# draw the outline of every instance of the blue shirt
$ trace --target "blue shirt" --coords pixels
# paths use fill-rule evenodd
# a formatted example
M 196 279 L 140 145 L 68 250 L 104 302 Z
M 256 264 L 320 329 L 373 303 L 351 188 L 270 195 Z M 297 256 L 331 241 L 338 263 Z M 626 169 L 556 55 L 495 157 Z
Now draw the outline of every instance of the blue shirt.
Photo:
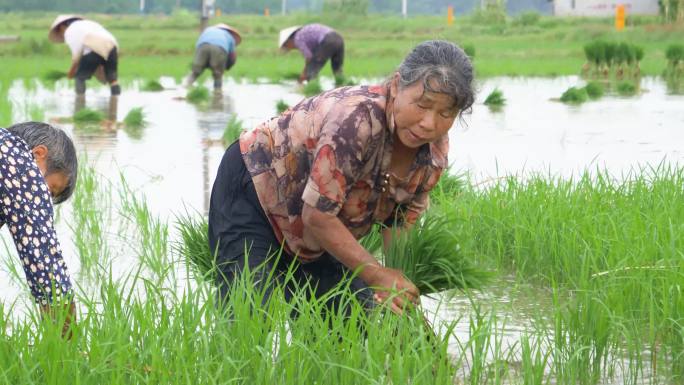
M 5 129 L 0 129 L 0 226 L 4 224 L 8 225 L 24 269 L 30 290 L 37 302 L 44 305 L 50 303 L 53 298 L 70 294 L 71 282 L 54 229 L 53 208 L 52 201 L 48 187 L 26 143 Z
M 231 33 L 230 33 L 224 29 L 216 27 L 207 27 L 202 33 L 198 39 L 196 44 L 196 48 L 203 44 L 209 44 L 217 46 L 221 48 L 229 54 L 234 51 L 235 47 L 235 41 Z

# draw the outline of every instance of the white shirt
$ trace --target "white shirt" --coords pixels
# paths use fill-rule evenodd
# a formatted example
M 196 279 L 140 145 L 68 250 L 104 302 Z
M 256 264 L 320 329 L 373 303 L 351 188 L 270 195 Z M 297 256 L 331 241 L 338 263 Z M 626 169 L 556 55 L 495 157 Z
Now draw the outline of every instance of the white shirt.
M 65 43 L 69 46 L 72 54 L 72 59 L 76 60 L 85 55 L 93 51 L 90 47 L 83 44 L 87 35 L 94 35 L 105 40 L 111 41 L 115 46 L 119 46 L 113 35 L 98 23 L 90 20 L 77 20 L 70 24 L 65 31 L 64 36 Z

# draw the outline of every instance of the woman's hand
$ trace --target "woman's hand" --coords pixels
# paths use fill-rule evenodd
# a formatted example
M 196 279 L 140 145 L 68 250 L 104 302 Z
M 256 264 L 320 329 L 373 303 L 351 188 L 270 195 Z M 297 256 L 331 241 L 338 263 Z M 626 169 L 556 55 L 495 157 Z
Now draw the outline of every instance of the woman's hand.
M 419 304 L 420 300 L 420 294 L 418 288 L 399 270 L 376 265 L 371 266 L 367 266 L 361 276 L 368 285 L 374 289 L 375 293 L 374 297 L 377 302 L 383 303 L 389 302 L 392 311 L 401 315 L 406 307 Z
M 72 326 L 76 321 L 76 313 L 75 304 L 73 301 L 64 305 L 64 309 L 51 306 L 53 305 L 40 305 L 41 312 L 43 319 L 48 318 L 53 321 L 60 320 L 63 316 L 62 336 L 69 341 L 72 337 Z

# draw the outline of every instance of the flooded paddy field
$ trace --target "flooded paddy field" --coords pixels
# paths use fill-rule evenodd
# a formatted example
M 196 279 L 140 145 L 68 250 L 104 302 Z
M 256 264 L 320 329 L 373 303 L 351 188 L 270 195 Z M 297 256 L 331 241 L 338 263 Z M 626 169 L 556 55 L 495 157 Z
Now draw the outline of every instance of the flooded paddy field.
M 438 362 L 442 353 L 425 352 L 394 362 L 402 348 L 377 343 L 388 355 L 371 352 L 372 358 L 385 357 L 385 367 L 339 368 L 333 371 L 343 379 L 363 372 L 368 383 L 488 383 L 518 383 L 675 384 L 682 380 L 683 359 L 684 281 L 684 207 L 681 164 L 684 159 L 684 96 L 671 94 L 658 78 L 642 79 L 642 95 L 626 98 L 611 95 L 574 107 L 555 101 L 566 88 L 583 83 L 578 77 L 555 78 L 494 78 L 482 81 L 477 104 L 450 132 L 451 175 L 464 174 L 465 187 L 449 201 L 435 203 L 437 208 L 457 216 L 461 224 L 453 230 L 462 240 L 461 253 L 497 275 L 487 289 L 422 298 L 426 315 L 440 335 L 447 337 L 443 346 L 459 369 L 453 374 Z M 132 350 L 141 363 L 121 372 L 121 378 L 138 375 L 161 380 L 175 375 L 161 370 L 164 348 L 152 346 L 163 337 L 178 345 L 169 351 L 186 354 L 184 343 L 207 350 L 193 370 L 174 360 L 174 366 L 193 374 L 211 366 L 209 358 L 222 356 L 216 345 L 173 331 L 188 323 L 199 329 L 219 316 L 201 305 L 212 306 L 208 287 L 194 278 L 173 246 L 179 240 L 173 224 L 177 216 L 187 213 L 202 215 L 208 208 L 208 195 L 225 146 L 220 140 L 229 121 L 236 115 L 246 129 L 275 115 L 278 100 L 293 105 L 303 98 L 295 83 L 265 84 L 230 81 L 200 106 L 185 101 L 186 90 L 163 78 L 164 92 L 139 91 L 142 83 L 134 83 L 114 102 L 105 89 L 90 89 L 83 100 L 76 100 L 71 87 L 60 81 L 53 87 L 15 82 L 9 92 L 16 122 L 38 115 L 70 132 L 87 165 L 74 198 L 58 210 L 58 229 L 68 264 L 79 287 L 88 327 L 98 330 L 97 315 L 104 315 L 102 325 L 123 327 L 126 331 L 106 335 L 112 340 L 140 337 L 104 314 L 131 305 L 134 310 L 126 318 L 132 329 L 150 327 L 148 346 L 110 351 L 101 355 L 126 367 Z M 273 372 L 287 373 L 301 353 L 296 348 L 301 332 L 296 325 L 278 325 L 270 337 L 249 328 L 245 344 L 268 346 L 254 364 L 243 351 L 224 370 L 228 373 L 263 371 L 263 382 L 283 379 Z M 14 309 L 24 309 L 28 296 L 14 253 L 6 253 L 2 300 L 6 309 L 19 297 Z M 111 122 L 87 128 L 64 121 L 82 107 L 101 111 Z M 147 125 L 133 131 L 120 123 L 131 109 L 142 107 Z M 496 112 L 481 101 L 494 88 L 501 89 L 509 102 Z M 326 344 L 311 373 L 323 373 L 324 359 L 345 362 Z M 110 369 L 90 346 L 90 362 L 103 373 Z M 169 320 L 160 309 L 166 306 L 182 320 Z M 141 303 L 115 295 L 111 292 L 134 293 Z M 154 319 L 147 324 L 135 317 L 135 310 Z M 20 336 L 21 325 L 6 326 Z M 6 234 L 2 235 L 7 249 L 13 249 Z M 238 337 L 213 331 L 222 338 Z M 378 334 L 393 332 L 382 327 Z M 237 318 L 247 322 L 249 314 Z

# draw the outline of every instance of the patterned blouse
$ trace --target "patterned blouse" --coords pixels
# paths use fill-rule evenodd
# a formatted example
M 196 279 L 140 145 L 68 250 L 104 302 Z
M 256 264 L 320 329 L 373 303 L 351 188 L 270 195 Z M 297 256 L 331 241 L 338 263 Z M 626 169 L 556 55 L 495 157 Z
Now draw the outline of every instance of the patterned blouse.
M 294 45 L 300 51 L 307 61 L 312 59 L 313 53 L 318 46 L 327 34 L 333 31 L 331 28 L 321 24 L 314 23 L 306 25 L 296 31 L 294 38 Z
M 45 305 L 51 302 L 53 298 L 59 298 L 71 291 L 71 284 L 53 225 L 53 208 L 51 196 L 44 178 L 40 172 L 26 143 L 5 129 L 0 129 L 0 208 L 0 226 L 7 223 L 17 249 L 32 294 L 38 303 Z
M 304 202 L 321 211 L 338 217 L 357 239 L 369 233 L 373 223 L 384 222 L 395 214 L 398 220 L 412 225 L 427 207 L 431 190 L 447 165 L 448 139 L 446 135 L 437 141 L 422 146 L 406 178 L 399 179 L 389 172 L 393 146 L 394 130 L 393 99 L 388 100 L 388 85 L 338 88 L 304 100 L 284 113 L 242 134 L 240 138 L 240 148 L 246 166 L 252 177 L 258 197 L 279 241 L 284 242 L 287 251 L 298 256 L 302 262 L 312 261 L 325 251 L 303 225 L 302 210 Z

